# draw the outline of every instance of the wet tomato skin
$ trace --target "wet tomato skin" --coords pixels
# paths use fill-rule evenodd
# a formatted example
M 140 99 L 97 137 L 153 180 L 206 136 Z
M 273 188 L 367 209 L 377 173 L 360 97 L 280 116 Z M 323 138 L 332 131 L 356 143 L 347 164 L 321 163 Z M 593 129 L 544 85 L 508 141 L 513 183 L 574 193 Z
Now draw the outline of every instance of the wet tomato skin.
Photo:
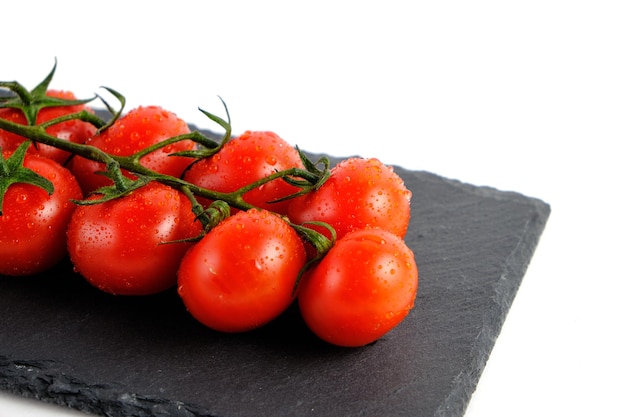
M 320 221 L 330 224 L 335 230 L 339 239 L 350 231 L 370 227 L 378 227 L 392 232 L 401 237 L 405 237 L 410 219 L 410 200 L 413 194 L 406 187 L 403 180 L 393 169 L 374 158 L 347 158 L 332 168 L 330 178 L 317 190 L 290 202 L 287 213 L 292 222 L 299 224 L 312 221 Z M 323 228 L 312 227 L 323 233 L 328 234 Z
M 318 265 L 307 274 L 300 285 L 298 299 L 300 310 L 304 320 L 313 333 L 322 339 L 332 344 L 348 347 L 356 347 L 366 345 L 379 339 L 395 327 L 406 317 L 413 306 L 418 287 L 418 272 L 413 253 L 397 235 L 381 229 L 360 229 L 347 234 L 335 244 Z
M 53 183 L 54 192 L 50 195 L 43 189 L 33 185 L 21 183 L 11 184 L 4 197 L 3 211 L 0 217 L 0 274 L 18 276 L 40 273 L 55 265 L 66 256 L 66 229 L 76 205 L 70 200 L 80 200 L 82 195 L 79 185 L 70 172 L 55 161 L 33 154 L 27 154 L 24 161 L 24 166 L 45 177 Z M 3 156 L 8 157 L 11 152 L 4 152 Z
M 190 130 L 186 122 L 173 113 L 159 106 L 140 106 L 130 111 L 119 119 L 110 127 L 98 135 L 93 136 L 85 143 L 113 155 L 122 156 L 130 156 L 148 147 L 173 137 L 189 133 Z M 170 156 L 170 154 L 195 148 L 194 142 L 190 140 L 183 140 L 166 146 L 141 158 L 140 163 L 146 167 L 160 173 L 176 177 L 180 177 L 192 160 L 186 157 Z M 69 167 L 79 182 L 85 194 L 92 192 L 98 188 L 114 184 L 110 179 L 97 173 L 105 170 L 104 164 L 83 157 L 75 156 L 71 161 Z M 123 169 L 124 175 L 130 178 L 136 177 Z
M 156 182 L 152 182 L 123 197 L 93 205 L 79 206 L 73 215 L 68 228 L 68 251 L 76 270 L 92 285 L 105 292 L 118 295 L 145 295 L 154 294 L 175 286 L 178 266 L 184 254 L 192 244 L 171 242 L 198 236 L 201 230 L 200 223 L 196 222 L 188 199 L 180 192 L 168 186 Z M 97 194 L 89 198 L 98 198 Z
M 296 149 L 275 133 L 267 131 L 246 131 L 241 135 L 232 139 L 217 153 L 211 157 L 196 162 L 185 174 L 185 179 L 190 182 L 201 187 L 222 192 L 232 192 L 276 172 L 296 167 L 303 168 L 302 162 Z M 243 199 L 254 206 L 282 214 L 286 213 L 289 200 L 280 202 L 271 202 L 298 192 L 298 188 L 289 184 L 280 178 L 259 187 L 251 190 L 244 194 Z M 200 199 L 206 207 L 211 201 Z
M 242 332 L 261 327 L 281 314 L 295 300 L 292 294 L 298 273 L 304 265 L 306 255 L 300 238 L 290 226 L 279 217 L 265 210 L 252 209 L 248 211 L 240 211 L 223 221 L 213 229 L 185 255 L 179 270 L 178 292 L 190 314 L 207 327 L 224 332 Z

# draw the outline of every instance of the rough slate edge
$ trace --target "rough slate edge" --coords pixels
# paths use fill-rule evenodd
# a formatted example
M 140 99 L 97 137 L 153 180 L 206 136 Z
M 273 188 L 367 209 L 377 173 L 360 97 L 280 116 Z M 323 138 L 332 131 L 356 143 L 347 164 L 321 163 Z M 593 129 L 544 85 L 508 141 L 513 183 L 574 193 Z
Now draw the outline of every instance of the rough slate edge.
M 462 186 L 465 190 L 487 198 L 502 199 L 507 199 L 533 205 L 536 211 L 528 220 L 524 233 L 525 238 L 521 239 L 515 249 L 510 253 L 499 280 L 494 286 L 495 292 L 492 308 L 495 314 L 485 316 L 485 321 L 477 339 L 472 349 L 474 361 L 471 367 L 456 376 L 455 383 L 448 396 L 435 413 L 435 417 L 456 417 L 464 414 L 482 373 L 511 306 L 537 246 L 550 214 L 551 210 L 550 205 L 541 200 L 510 191 L 503 191 L 487 186 L 477 186 L 431 174 L 434 179 L 458 186 Z
M 483 319 L 483 325 L 472 348 L 472 363 L 462 372 L 455 376 L 448 393 L 433 415 L 438 416 L 459 416 L 463 414 L 474 390 L 531 258 L 549 215 L 550 207 L 544 202 L 512 192 L 506 192 L 487 187 L 479 187 L 420 171 L 409 171 L 396 167 L 397 172 L 402 176 L 419 177 L 419 181 L 451 187 L 461 192 L 489 199 L 515 201 L 522 205 L 533 205 L 533 214 L 526 222 L 524 231 L 515 248 L 508 256 L 499 279 L 494 288 L 495 294 L 489 313 Z M 27 360 L 14 360 L 0 355 L 0 389 L 77 409 L 85 412 L 106 415 L 158 416 L 163 415 L 185 416 L 212 415 L 202 408 L 191 404 L 168 400 L 154 396 L 137 394 L 121 394 L 115 385 L 87 385 L 63 373 L 63 369 L 49 361 Z M 398 405 L 398 412 L 407 412 Z

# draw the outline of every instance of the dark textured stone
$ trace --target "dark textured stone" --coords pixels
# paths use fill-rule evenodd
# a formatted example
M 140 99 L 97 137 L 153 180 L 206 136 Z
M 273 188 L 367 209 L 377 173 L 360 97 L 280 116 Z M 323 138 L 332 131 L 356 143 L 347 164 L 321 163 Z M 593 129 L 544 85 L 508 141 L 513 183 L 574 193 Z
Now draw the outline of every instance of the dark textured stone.
M 222 334 L 205 329 L 188 315 L 174 291 L 142 298 L 117 298 L 98 292 L 73 273 L 67 262 L 44 276 L 25 278 L 0 277 L 0 389 L 97 414 L 112 416 L 377 416 L 459 416 L 463 414 L 551 212 L 547 203 L 518 194 L 464 184 L 424 172 L 396 169 L 413 193 L 412 222 L 406 240 L 415 253 L 420 273 L 420 288 L 414 309 L 403 323 L 378 342 L 360 349 L 344 349 L 321 343 L 304 326 L 296 308 L 291 308 L 274 323 L 251 333 L 236 335 Z

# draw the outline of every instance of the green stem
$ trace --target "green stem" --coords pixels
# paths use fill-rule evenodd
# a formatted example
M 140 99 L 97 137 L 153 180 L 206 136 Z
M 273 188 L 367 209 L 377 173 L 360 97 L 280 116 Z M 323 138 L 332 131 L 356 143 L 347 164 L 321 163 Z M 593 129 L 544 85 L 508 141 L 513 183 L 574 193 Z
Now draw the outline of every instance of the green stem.
M 58 117 L 42 123 L 38 124 L 38 127 L 45 129 L 49 127 L 66 121 L 75 120 L 80 120 L 89 123 L 93 125 L 97 128 L 101 128 L 106 125 L 106 122 L 94 114 L 83 109 L 82 111 Z
M 290 168 L 285 170 L 279 171 L 275 171 L 274 173 L 262 178 L 239 189 L 235 192 L 242 195 L 250 191 L 268 183 L 274 180 L 283 178 L 288 177 L 300 177 L 304 179 L 311 184 L 315 184 L 318 180 L 316 176 L 310 172 L 300 168 Z
M 10 175 L 11 173 L 6 161 L 2 155 L 2 152 L 0 148 L 0 177 L 6 177 Z
M 253 182 L 233 192 L 221 192 L 200 187 L 179 178 L 159 173 L 142 165 L 140 159 L 148 154 L 178 141 L 191 139 L 213 152 L 217 151 L 230 138 L 230 123 L 203 111 L 222 126 L 226 127 L 226 134 L 221 143 L 217 143 L 197 132 L 176 136 L 128 156 L 111 155 L 91 145 L 75 143 L 55 137 L 46 133 L 45 128 L 60 122 L 78 118 L 102 127 L 104 122 L 100 118 L 93 119 L 89 112 L 85 111 L 72 115 L 60 117 L 40 125 L 34 126 L 17 124 L 0 118 L 0 129 L 8 131 L 29 139 L 34 142 L 49 145 L 76 155 L 105 164 L 107 174 L 113 181 L 117 190 L 123 192 L 132 188 L 128 179 L 122 174 L 122 169 L 183 191 L 209 200 L 225 202 L 232 207 L 242 210 L 252 209 L 257 207 L 244 201 L 243 196 L 248 192 L 270 182 L 281 178 L 288 181 L 301 183 L 302 191 L 298 195 L 318 187 L 326 177 L 325 172 L 294 168 L 275 172 L 263 178 Z
M 32 102 L 32 97 L 29 91 L 19 83 L 15 81 L 10 82 L 0 82 L 0 86 L 8 89 L 12 91 L 19 96 L 22 102 L 27 105 Z
M 112 155 L 90 145 L 80 144 L 57 138 L 46 133 L 42 126 L 30 126 L 13 123 L 0 118 L 0 129 L 8 131 L 30 139 L 34 142 L 46 144 L 85 158 L 106 164 L 107 168 L 112 169 L 114 179 L 121 174 L 118 168 L 149 177 L 161 183 L 180 189 L 184 186 L 197 196 L 212 200 L 222 200 L 233 207 L 243 210 L 247 210 L 256 207 L 242 200 L 245 190 L 228 193 L 205 189 L 178 178 L 156 172 L 140 164 L 136 155 L 124 156 Z M 119 191 L 124 191 L 123 180 L 114 182 L 123 188 Z
M 220 148 L 223 142 L 221 143 L 217 143 L 209 138 L 196 131 L 172 137 L 154 144 L 135 153 L 133 156 L 137 162 L 143 157 L 172 144 L 185 140 L 191 140 L 207 149 L 215 150 Z M 194 155 L 198 152 L 202 153 L 202 151 L 190 151 L 189 154 L 190 157 Z M 187 153 L 183 151 L 174 155 L 185 156 Z

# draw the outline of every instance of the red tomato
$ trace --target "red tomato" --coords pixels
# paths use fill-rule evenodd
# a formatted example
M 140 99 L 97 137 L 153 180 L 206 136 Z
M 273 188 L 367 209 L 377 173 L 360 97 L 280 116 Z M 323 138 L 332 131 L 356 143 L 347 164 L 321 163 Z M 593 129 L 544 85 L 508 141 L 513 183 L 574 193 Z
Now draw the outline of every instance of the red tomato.
M 185 173 L 185 180 L 204 188 L 222 192 L 232 192 L 276 172 L 296 167 L 303 168 L 302 162 L 296 149 L 273 132 L 246 131 L 242 135 L 231 140 L 216 154 L 211 157 L 198 161 Z M 283 214 L 285 214 L 290 200 L 274 203 L 269 202 L 295 193 L 299 191 L 297 187 L 290 185 L 281 179 L 276 179 L 260 187 L 247 192 L 243 197 L 245 201 L 257 207 Z M 206 206 L 211 202 L 203 201 Z
M 418 272 L 413 253 L 397 235 L 381 229 L 361 229 L 348 234 L 338 241 L 322 260 L 301 282 L 298 295 L 300 311 L 307 325 L 319 338 L 335 345 L 353 347 L 366 345 L 380 338 L 400 323 L 407 315 L 413 306 L 418 286 Z
M 146 106 L 132 110 L 99 135 L 93 137 L 86 143 L 113 155 L 129 156 L 148 147 L 175 136 L 185 134 L 190 132 L 188 125 L 173 113 L 156 106 Z M 190 140 L 185 140 L 164 147 L 143 157 L 140 162 L 146 167 L 163 174 L 179 177 L 192 160 L 185 157 L 169 156 L 169 154 L 194 148 L 195 144 Z M 75 157 L 72 161 L 70 168 L 78 180 L 85 194 L 89 193 L 103 186 L 112 185 L 112 181 L 107 177 L 94 173 L 105 170 L 104 164 L 81 157 Z M 124 172 L 130 178 L 136 178 L 132 174 Z
M 248 211 L 240 211 L 223 221 L 213 229 L 185 255 L 179 270 L 179 293 L 190 314 L 207 327 L 224 332 L 241 332 L 260 327 L 280 315 L 293 301 L 292 291 L 298 274 L 305 262 L 305 252 L 302 242 L 294 230 L 278 216 L 268 211 L 252 209 Z
M 396 174 L 391 167 L 383 165 L 378 159 L 350 158 L 339 163 L 332 169 L 330 178 L 316 191 L 294 200 L 290 203 L 287 214 L 293 223 L 300 224 L 310 221 L 319 221 L 328 223 L 335 229 L 338 239 L 353 230 L 369 227 L 378 227 L 392 232 L 401 237 L 405 236 L 409 224 L 411 191 L 407 189 L 401 177 Z M 315 229 L 327 235 L 327 231 L 321 227 Z
M 69 200 L 79 200 L 83 197 L 78 183 L 69 171 L 56 162 L 33 154 L 27 154 L 23 165 L 51 181 L 55 191 L 50 195 L 43 189 L 32 184 L 17 183 L 10 185 L 5 195 L 0 220 L 0 274 L 17 276 L 35 274 L 44 271 L 58 263 L 66 254 L 66 229 L 76 205 Z M 8 157 L 11 152 L 5 152 L 3 156 Z
M 93 205 L 79 206 L 72 217 L 68 229 L 68 246 L 70 257 L 77 271 L 94 286 L 105 292 L 121 295 L 144 295 L 157 293 L 176 285 L 176 272 L 183 255 L 191 245 L 190 243 L 166 243 L 198 236 L 201 230 L 200 224 L 194 220 L 190 202 L 182 193 L 168 186 L 155 182 L 151 182 L 123 197 Z
M 83 143 L 97 132 L 97 128 L 89 123 L 78 120 L 72 120 L 53 125 L 46 129 L 47 133 L 58 138 L 67 140 L 76 143 Z M 85 110 L 91 111 L 91 109 L 84 105 L 71 105 L 73 106 L 50 107 L 45 107 L 39 111 L 36 122 L 38 124 L 69 114 L 75 113 Z M 56 161 L 62 164 L 67 160 L 70 154 L 67 152 L 51 146 L 43 144 L 37 144 L 37 148 L 33 145 L 29 148 L 29 152 L 36 153 Z M 9 151 L 14 151 L 26 138 L 0 129 L 0 148 Z M 27 124 L 26 118 L 20 110 L 6 108 L 0 110 L 0 118 L 23 125 Z M 49 90 L 46 94 L 48 96 L 71 100 L 77 99 L 72 92 L 53 90 Z

